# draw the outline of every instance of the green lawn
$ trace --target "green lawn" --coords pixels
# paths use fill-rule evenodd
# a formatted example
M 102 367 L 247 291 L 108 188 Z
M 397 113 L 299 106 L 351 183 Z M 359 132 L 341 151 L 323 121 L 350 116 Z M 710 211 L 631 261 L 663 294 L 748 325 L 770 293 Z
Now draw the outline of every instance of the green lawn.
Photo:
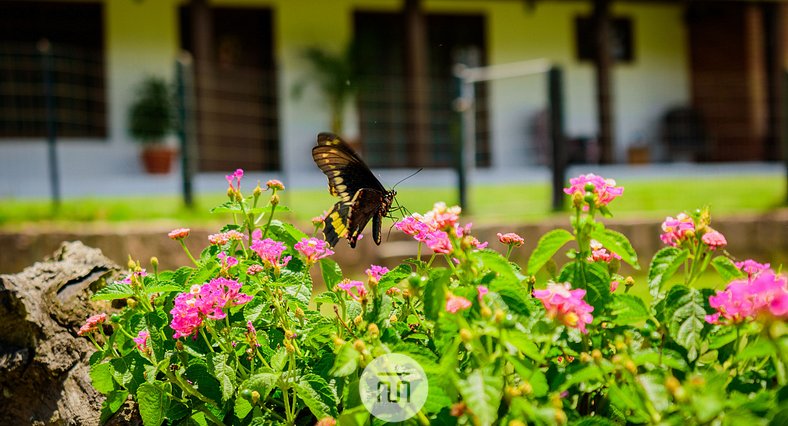
M 757 176 L 740 176 L 720 178 L 668 179 L 660 181 L 635 180 L 631 182 L 619 180 L 618 184 L 625 187 L 624 197 L 614 201 L 610 208 L 617 218 L 636 217 L 658 221 L 684 210 L 710 205 L 715 216 L 739 213 L 764 212 L 781 206 L 785 197 L 785 180 L 781 178 Z M 227 219 L 209 214 L 210 208 L 223 202 L 225 198 L 223 194 L 212 196 L 199 196 L 195 210 L 190 210 L 183 207 L 179 198 L 170 196 L 111 198 L 69 199 L 64 202 L 56 213 L 47 201 L 0 200 L 0 225 L 10 227 L 37 222 L 75 222 L 107 221 L 112 222 L 172 219 L 189 226 L 218 222 L 223 223 Z M 477 223 L 493 223 L 536 222 L 551 216 L 549 187 L 545 184 L 475 186 L 470 193 L 470 218 Z M 296 220 L 306 221 L 331 207 L 334 200 L 326 190 L 289 190 L 282 193 L 282 203 L 290 207 Z M 404 187 L 399 189 L 398 202 L 412 212 L 422 212 L 430 208 L 435 201 L 456 202 L 456 191 L 452 188 L 414 188 Z

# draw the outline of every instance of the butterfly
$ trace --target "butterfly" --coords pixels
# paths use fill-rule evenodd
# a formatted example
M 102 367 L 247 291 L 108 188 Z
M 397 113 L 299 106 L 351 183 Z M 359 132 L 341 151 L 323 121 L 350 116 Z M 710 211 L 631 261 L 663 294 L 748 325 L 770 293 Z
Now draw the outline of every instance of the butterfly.
M 340 199 L 325 216 L 323 230 L 326 241 L 333 247 L 337 244 L 340 238 L 347 238 L 352 249 L 355 247 L 361 233 L 371 218 L 373 239 L 378 246 L 381 242 L 381 219 L 388 215 L 397 192 L 393 190 L 387 191 L 364 162 L 345 141 L 331 133 L 320 133 L 317 137 L 317 146 L 313 147 L 312 154 L 314 162 L 328 178 L 329 192 Z

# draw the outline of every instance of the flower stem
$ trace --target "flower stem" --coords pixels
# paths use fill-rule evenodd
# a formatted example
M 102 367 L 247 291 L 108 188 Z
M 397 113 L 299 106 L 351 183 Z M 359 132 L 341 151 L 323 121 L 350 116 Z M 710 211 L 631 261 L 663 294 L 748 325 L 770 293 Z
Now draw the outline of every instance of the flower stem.
M 199 266 L 198 262 L 195 259 L 186 245 L 183 239 L 179 239 L 179 241 L 184 250 L 189 258 L 194 264 L 195 266 Z

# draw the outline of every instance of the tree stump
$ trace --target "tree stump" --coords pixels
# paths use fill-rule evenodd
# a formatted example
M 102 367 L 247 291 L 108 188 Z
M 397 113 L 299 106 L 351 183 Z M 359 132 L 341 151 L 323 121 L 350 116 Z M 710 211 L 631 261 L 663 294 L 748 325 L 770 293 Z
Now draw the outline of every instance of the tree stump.
M 104 310 L 110 306 L 90 302 L 90 297 L 109 280 L 114 279 L 120 268 L 96 249 L 88 247 L 80 242 L 66 242 L 50 257 L 14 275 L 0 275 L 0 424 L 62 425 L 98 425 L 104 397 L 91 386 L 88 358 L 96 350 L 87 339 L 77 336 L 77 331 L 88 316 Z

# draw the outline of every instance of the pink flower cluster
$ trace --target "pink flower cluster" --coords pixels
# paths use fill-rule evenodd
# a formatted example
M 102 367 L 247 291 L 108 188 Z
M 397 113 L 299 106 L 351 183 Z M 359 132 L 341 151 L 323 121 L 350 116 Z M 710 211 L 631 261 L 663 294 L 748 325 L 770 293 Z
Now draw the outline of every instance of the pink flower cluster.
M 140 270 L 133 272 L 128 275 L 122 280 L 120 282 L 124 284 L 131 284 L 132 282 L 132 278 L 136 276 L 138 280 L 148 275 L 145 269 L 140 269 Z
M 534 290 L 533 295 L 542 302 L 547 312 L 548 317 L 556 319 L 568 327 L 578 328 L 583 333 L 587 333 L 586 325 L 593 321 L 593 317 L 590 313 L 595 309 L 583 300 L 587 290 L 581 289 L 576 289 L 572 290 L 569 283 L 561 284 L 549 284 L 547 288 L 543 290 Z
M 267 189 L 284 190 L 285 188 L 283 184 L 280 180 L 273 179 L 267 181 L 266 184 Z
M 351 297 L 355 300 L 359 301 L 365 297 L 367 293 L 366 289 L 361 281 L 354 281 L 346 279 L 336 285 L 338 288 L 344 291 Z
M 593 192 L 595 207 L 602 207 L 607 205 L 616 198 L 623 194 L 624 188 L 615 186 L 616 182 L 612 179 L 606 179 L 591 173 L 585 175 L 581 175 L 575 178 L 570 179 L 570 187 L 564 189 L 564 192 L 569 195 L 579 194 L 579 196 L 583 196 L 588 192 Z M 588 211 L 588 205 L 583 205 L 583 210 Z M 592 189 L 593 190 L 587 191 L 587 186 Z
M 107 317 L 106 313 L 101 313 L 92 316 L 88 318 L 86 322 L 78 331 L 78 335 L 81 336 L 91 333 L 98 330 L 101 325 L 106 322 Z
M 189 236 L 190 232 L 190 228 L 178 228 L 169 232 L 168 235 L 169 238 L 175 240 L 182 240 Z
M 226 244 L 231 241 L 241 241 L 249 238 L 246 235 L 238 231 L 234 230 L 230 230 L 222 233 L 213 234 L 209 235 L 208 238 L 210 244 L 215 245 L 222 246 Z
M 311 265 L 319 260 L 334 254 L 327 242 L 323 240 L 314 237 L 312 238 L 304 238 L 293 246 L 294 248 L 306 258 L 307 265 Z
M 711 315 L 706 316 L 706 321 L 713 324 L 737 324 L 761 315 L 784 319 L 788 318 L 788 281 L 785 276 L 777 275 L 771 270 L 766 270 L 761 272 L 751 280 L 736 280 L 730 283 L 724 291 L 719 291 L 713 296 L 709 296 L 709 304 L 718 311 Z
M 588 261 L 592 262 L 596 262 L 600 261 L 608 263 L 612 260 L 616 259 L 620 260 L 622 258 L 618 254 L 611 252 L 604 248 L 602 244 L 595 240 L 591 240 L 590 245 L 592 252 L 590 256 L 588 257 Z
M 141 330 L 138 334 L 138 336 L 132 339 L 136 344 L 138 350 L 143 351 L 147 348 L 147 342 L 150 335 L 150 333 L 146 330 Z
M 188 293 L 181 293 L 174 299 L 174 307 L 170 312 L 173 317 L 170 326 L 175 332 L 174 339 L 195 334 L 203 323 L 204 319 L 222 319 L 226 317 L 225 308 L 245 304 L 253 298 L 245 293 L 238 293 L 242 285 L 234 280 L 223 278 L 215 278 L 208 283 L 201 285 L 193 285 Z
M 458 222 L 461 208 L 457 206 L 447 207 L 445 203 L 440 202 L 434 204 L 434 208 L 423 215 L 416 213 L 403 219 L 395 224 L 397 228 L 418 241 L 427 245 L 434 253 L 449 254 L 453 249 L 451 240 L 453 236 L 467 241 L 467 245 L 480 249 L 486 247 L 488 243 L 482 243 L 470 235 L 471 223 L 461 227 Z
M 365 272 L 370 280 L 374 280 L 376 282 L 380 280 L 382 276 L 389 272 L 389 269 L 386 267 L 375 265 L 371 265 Z
M 497 233 L 497 237 L 502 244 L 510 245 L 516 247 L 518 247 L 524 244 L 524 238 L 515 233 L 504 233 L 506 234 Z
M 266 266 L 271 267 L 278 271 L 282 268 L 287 265 L 291 258 L 291 256 L 281 257 L 286 248 L 285 244 L 271 239 L 270 238 L 262 239 L 262 232 L 260 229 L 256 229 L 253 233 L 253 240 L 250 248 L 258 255 Z
M 477 285 L 477 290 L 478 296 L 477 296 L 480 303 L 482 301 L 484 296 L 489 292 L 489 289 L 485 286 L 479 285 L 478 287 Z
M 759 263 L 751 259 L 746 260 L 741 262 L 736 262 L 735 266 L 743 272 L 747 274 L 749 280 L 751 280 L 760 273 L 764 271 L 769 270 L 770 266 L 768 263 L 764 264 Z
M 706 244 L 711 250 L 716 250 L 724 247 L 727 245 L 727 241 L 723 234 L 715 230 L 709 228 L 709 231 L 703 234 L 702 239 L 701 237 L 702 242 Z
M 216 255 L 220 262 L 222 271 L 228 271 L 232 267 L 237 266 L 238 262 L 237 258 L 230 256 L 223 252 L 221 252 Z
M 660 235 L 660 238 L 665 244 L 676 247 L 692 235 L 694 235 L 695 227 L 693 219 L 685 213 L 679 213 L 675 219 L 672 217 L 667 217 L 665 221 L 662 224 L 663 234 Z
M 244 174 L 243 169 L 238 169 L 230 175 L 226 175 L 226 180 L 228 181 L 229 187 L 228 189 L 234 192 L 240 192 L 240 182 Z M 236 182 L 236 186 L 233 185 L 234 181 Z
M 446 311 L 451 313 L 455 313 L 461 310 L 469 308 L 472 304 L 469 300 L 463 297 L 454 295 L 450 293 L 447 298 L 446 303 Z

